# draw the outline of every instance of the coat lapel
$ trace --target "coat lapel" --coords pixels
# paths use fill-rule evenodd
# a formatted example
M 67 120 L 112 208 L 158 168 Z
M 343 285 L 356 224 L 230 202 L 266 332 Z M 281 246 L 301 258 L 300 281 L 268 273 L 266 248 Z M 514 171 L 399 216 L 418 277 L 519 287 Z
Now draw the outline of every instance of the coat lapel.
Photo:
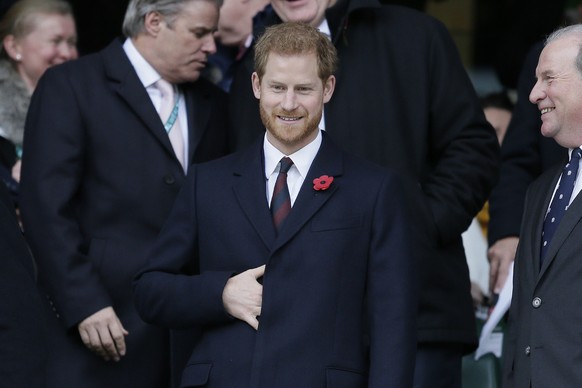
M 147 92 L 143 86 L 125 53 L 119 41 L 116 40 L 107 47 L 102 53 L 106 75 L 112 84 L 112 86 L 118 94 L 127 104 L 129 108 L 160 143 L 167 152 L 175 158 L 174 152 L 168 136 Z
M 324 133 L 323 142 L 315 158 L 289 215 L 278 235 L 275 231 L 266 197 L 266 179 L 264 173 L 263 136 L 251 147 L 242 153 L 235 163 L 234 175 L 239 179 L 232 188 L 242 210 L 268 249 L 274 252 L 290 240 L 317 212 L 334 194 L 341 185 L 341 176 L 343 172 L 343 159 L 342 154 Z M 313 180 L 323 175 L 333 176 L 334 180 L 331 186 L 326 191 L 316 191 L 313 187 Z
M 184 85 L 182 89 L 184 92 L 187 114 L 189 135 L 188 134 L 189 144 L 188 164 L 192 162 L 194 154 L 202 139 L 204 134 L 207 129 L 207 123 L 209 119 L 211 110 L 209 94 L 204 92 L 194 83 L 189 83 Z
M 341 176 L 343 172 L 343 163 L 342 154 L 333 144 L 324 132 L 322 145 L 315 158 L 302 186 L 292 209 L 287 219 L 279 232 L 272 250 L 272 253 L 289 241 L 317 212 L 336 192 L 341 185 Z M 313 187 L 313 180 L 323 175 L 333 176 L 334 180 L 330 187 L 324 191 L 316 191 Z
M 542 277 L 555 258 L 558 251 L 582 217 L 582 197 L 579 193 L 572 203 L 562 219 L 549 245 L 543 265 L 540 269 L 538 280 Z M 554 173 L 549 175 L 550 178 L 541 181 L 541 187 L 545 187 L 545 196 L 543 199 L 543 204 L 540 205 L 542 210 L 537 220 L 536 231 L 536 237 L 534 242 L 538 248 L 536 252 L 535 268 L 539 268 L 541 245 L 541 237 L 545 216 L 558 180 L 562 172 L 562 168 L 560 166 Z M 565 163 L 566 159 L 559 165 L 561 166 Z
M 549 246 L 543 266 L 540 272 L 540 278 L 554 260 L 558 251 L 565 241 L 571 234 L 577 223 L 579 223 L 582 217 L 582 195 L 579 193 L 571 204 L 561 220 Z
M 262 137 L 254 145 L 242 153 L 236 164 L 234 174 L 238 180 L 233 187 L 234 193 L 242 210 L 251 224 L 258 234 L 267 248 L 271 247 L 276 235 L 266 197 L 266 180 L 264 172 L 263 141 Z

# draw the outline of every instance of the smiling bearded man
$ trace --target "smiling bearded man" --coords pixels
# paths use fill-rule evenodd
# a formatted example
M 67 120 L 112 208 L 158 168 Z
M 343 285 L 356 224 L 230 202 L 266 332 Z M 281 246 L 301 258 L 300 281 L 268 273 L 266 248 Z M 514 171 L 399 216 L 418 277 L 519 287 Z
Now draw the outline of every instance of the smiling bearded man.
M 166 224 L 149 255 L 149 265 L 135 278 L 134 289 L 137 308 L 144 320 L 166 327 L 197 328 L 202 334 L 183 373 L 181 387 L 200 386 L 211 388 L 369 387 L 412 387 L 416 323 L 417 285 L 404 199 L 400 191 L 401 181 L 394 173 L 342 152 L 318 126 L 323 106 L 331 98 L 335 85 L 336 50 L 326 36 L 304 23 L 287 23 L 269 28 L 257 43 L 255 53 L 256 71 L 252 78 L 253 90 L 260 103 L 267 132 L 244 150 L 215 161 L 193 166 Z

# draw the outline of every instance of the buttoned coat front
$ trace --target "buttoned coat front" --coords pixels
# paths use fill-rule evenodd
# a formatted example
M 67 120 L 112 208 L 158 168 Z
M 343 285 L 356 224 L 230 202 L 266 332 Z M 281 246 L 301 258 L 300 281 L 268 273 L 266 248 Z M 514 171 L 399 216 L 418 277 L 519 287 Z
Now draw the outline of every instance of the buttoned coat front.
M 517 388 L 560 387 L 582 387 L 582 322 L 582 286 L 582 196 L 578 195 L 571 204 L 561 221 L 551 241 L 543 265 L 540 269 L 540 251 L 543 221 L 561 170 L 561 165 L 558 170 L 548 171 L 532 184 L 528 191 L 520 236 L 520 242 L 514 266 L 514 286 L 505 351 L 504 386 Z
M 376 0 L 338 0 L 326 13 L 332 40 L 338 52 L 339 62 L 333 98 L 324 106 L 325 129 L 345 151 L 398 171 L 403 177 L 403 187 L 411 206 L 421 289 L 419 305 L 418 339 L 421 344 L 440 343 L 461 345 L 468 352 L 477 345 L 473 305 L 470 294 L 470 283 L 461 235 L 484 204 L 495 181 L 497 170 L 498 144 L 494 131 L 486 121 L 456 48 L 444 25 L 427 15 L 407 8 L 382 4 Z M 233 139 L 238 147 L 249 142 L 264 131 L 249 80 L 253 69 L 252 48 L 239 64 L 229 95 L 231 99 L 230 118 L 239 125 Z M 282 22 L 274 13 L 266 16 L 263 23 L 269 25 Z
M 21 199 L 22 213 L 27 236 L 39 267 L 39 280 L 55 312 L 49 319 L 52 345 L 48 370 L 48 387 L 162 387 L 167 385 L 168 346 L 166 331 L 144 323 L 137 314 L 131 297 L 131 279 L 144 264 L 146 252 L 162 226 L 185 178 L 184 171 L 175 155 L 161 120 L 119 41 L 115 41 L 101 52 L 49 69 L 41 79 L 32 99 L 25 130 Z M 205 161 L 224 155 L 226 150 L 226 116 L 223 111 L 224 93 L 203 79 L 182 85 L 188 117 L 189 163 Z M 127 355 L 118 363 L 106 363 L 83 346 L 77 330 L 78 323 L 106 306 L 112 306 L 130 334 L 126 337 Z
M 261 142 L 240 153 L 193 168 L 172 212 L 151 253 L 149 266 L 134 283 L 138 309 L 145 320 L 169 327 L 201 327 L 203 333 L 183 373 L 182 387 L 310 387 L 411 387 L 416 346 L 415 325 L 417 286 L 399 180 L 381 168 L 343 154 L 324 136 L 323 143 L 308 173 L 293 207 L 277 236 L 267 204 Z M 263 279 L 262 305 L 258 332 L 244 322 L 230 317 L 223 308 L 222 293 L 229 276 L 264 264 L 267 268 Z M 334 176 L 333 184 L 325 191 L 314 190 L 313 179 L 322 175 Z

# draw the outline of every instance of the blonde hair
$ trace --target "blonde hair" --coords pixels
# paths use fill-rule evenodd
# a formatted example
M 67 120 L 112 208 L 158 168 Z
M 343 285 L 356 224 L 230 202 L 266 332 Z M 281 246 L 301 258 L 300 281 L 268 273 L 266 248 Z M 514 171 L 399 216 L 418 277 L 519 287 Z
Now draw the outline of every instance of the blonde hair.
M 4 41 L 7 36 L 12 35 L 17 39 L 28 34 L 34 29 L 35 17 L 41 14 L 45 14 L 73 15 L 71 7 L 67 2 L 60 0 L 18 0 L 8 10 L 0 21 L 0 41 Z M 8 58 L 8 55 L 1 44 L 0 57 Z

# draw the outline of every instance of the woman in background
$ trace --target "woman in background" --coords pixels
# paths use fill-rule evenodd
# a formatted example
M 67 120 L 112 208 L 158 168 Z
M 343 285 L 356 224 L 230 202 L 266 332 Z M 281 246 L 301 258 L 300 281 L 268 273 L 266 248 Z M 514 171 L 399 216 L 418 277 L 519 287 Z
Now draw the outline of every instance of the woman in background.
M 41 76 L 50 67 L 78 57 L 76 43 L 77 37 L 75 23 L 70 5 L 63 0 L 20 0 L 15 2 L 0 21 L 0 37 L 2 44 L 0 48 L 0 177 L 14 194 L 19 180 L 20 160 L 25 119 L 31 96 Z

